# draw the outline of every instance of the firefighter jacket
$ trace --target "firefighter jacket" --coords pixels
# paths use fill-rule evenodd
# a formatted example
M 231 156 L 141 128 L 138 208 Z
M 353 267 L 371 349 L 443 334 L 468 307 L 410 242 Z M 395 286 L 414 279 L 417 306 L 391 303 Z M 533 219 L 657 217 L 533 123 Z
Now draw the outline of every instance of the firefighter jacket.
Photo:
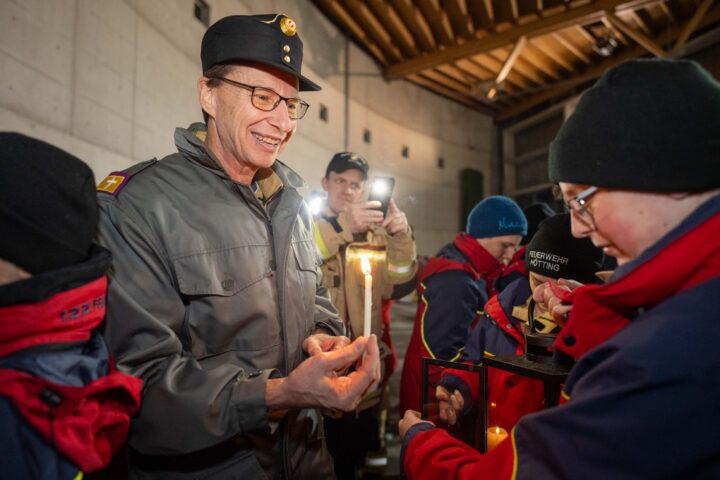
M 567 300 L 574 306 L 554 345 L 577 360 L 565 383 L 562 405 L 524 416 L 501 444 L 484 456 L 428 423 L 415 424 L 405 437 L 404 467 L 409 479 L 440 478 L 551 479 L 720 478 L 720 359 L 716 334 L 720 295 L 720 196 L 714 197 L 690 214 L 682 223 L 632 261 L 618 268 L 605 285 L 587 285 L 572 291 Z
M 354 236 L 346 226 L 344 212 L 331 219 L 316 218 L 315 227 L 315 237 L 322 259 L 322 267 L 324 285 L 328 290 L 332 301 L 347 326 L 349 335 L 354 338 L 363 334 L 364 316 L 364 295 L 365 279 L 361 266 L 361 256 L 368 256 L 372 277 L 372 299 L 371 330 L 380 340 L 382 332 L 382 300 L 391 298 L 393 287 L 411 280 L 417 271 L 416 254 L 416 246 L 410 230 L 391 236 L 381 227 L 372 227 L 366 234 Z
M 305 185 L 298 175 L 278 160 L 271 169 L 259 169 L 251 186 L 230 180 L 206 145 L 184 128 L 174 134 L 178 152 L 158 161 L 153 160 L 109 176 L 99 185 L 100 241 L 114 252 L 105 334 L 120 369 L 144 379 L 143 406 L 134 423 L 129 441 L 131 474 L 143 478 L 318 478 L 332 474 L 332 465 L 323 441 L 322 417 L 315 409 L 294 410 L 269 417 L 264 399 L 267 379 L 287 375 L 304 359 L 302 340 L 318 329 L 334 334 L 345 333 L 320 281 L 312 215 L 296 189 Z

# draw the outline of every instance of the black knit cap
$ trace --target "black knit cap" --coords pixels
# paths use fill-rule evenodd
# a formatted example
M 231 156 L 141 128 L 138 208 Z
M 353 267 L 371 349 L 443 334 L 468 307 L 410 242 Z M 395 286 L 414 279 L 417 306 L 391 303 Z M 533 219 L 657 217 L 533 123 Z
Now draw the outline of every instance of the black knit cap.
M 602 251 L 593 245 L 589 238 L 576 238 L 572 236 L 570 215 L 566 213 L 556 215 L 541 222 L 538 230 L 528 245 L 525 258 L 526 266 L 529 271 L 553 278 L 561 278 L 577 280 L 582 283 L 592 283 L 596 281 L 595 273 L 600 270 L 600 263 L 602 259 Z
M 549 176 L 552 181 L 644 191 L 678 192 L 707 190 L 720 187 L 720 83 L 695 62 L 683 60 L 643 59 L 629 61 L 605 73 L 594 86 L 583 94 L 574 112 L 561 128 L 549 149 Z
M 546 219 L 555 215 L 556 213 L 548 204 L 542 202 L 534 203 L 522 210 L 527 220 L 528 226 L 527 234 L 523 238 L 520 245 L 527 245 L 537 231 L 540 223 Z
M 262 63 L 294 75 L 299 79 L 299 91 L 318 91 L 321 87 L 301 74 L 303 54 L 303 44 L 297 32 L 297 24 L 290 18 L 283 14 L 264 14 L 262 15 L 239 15 L 224 17 L 209 27 L 202 40 L 201 49 L 201 59 L 203 72 L 207 72 L 212 66 L 231 62 L 246 61 Z
M 87 258 L 95 234 L 98 218 L 94 175 L 85 163 L 66 152 L 44 142 L 16 133 L 0 132 L 0 233 L 0 258 L 7 260 L 33 274 L 37 274 L 81 262 Z

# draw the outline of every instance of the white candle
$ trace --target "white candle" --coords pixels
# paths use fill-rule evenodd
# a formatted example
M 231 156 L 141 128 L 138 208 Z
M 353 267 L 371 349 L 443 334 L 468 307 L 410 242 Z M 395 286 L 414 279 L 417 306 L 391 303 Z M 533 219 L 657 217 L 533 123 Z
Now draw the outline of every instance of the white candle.
M 487 450 L 488 452 L 496 447 L 500 443 L 507 438 L 508 434 L 505 429 L 498 426 L 487 428 Z
M 371 332 L 372 293 L 372 279 L 370 263 L 367 255 L 363 255 L 361 258 L 361 267 L 365 277 L 364 316 L 364 324 L 363 335 L 366 339 L 370 336 Z

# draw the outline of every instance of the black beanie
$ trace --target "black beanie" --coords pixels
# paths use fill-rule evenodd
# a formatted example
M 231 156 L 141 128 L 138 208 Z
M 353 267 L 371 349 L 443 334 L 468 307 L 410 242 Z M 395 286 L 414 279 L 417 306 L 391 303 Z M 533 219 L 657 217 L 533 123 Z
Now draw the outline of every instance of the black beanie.
M 537 203 L 534 203 L 524 209 L 523 212 L 527 220 L 528 228 L 526 236 L 522 239 L 521 244 L 523 245 L 527 245 L 537 231 L 541 222 L 546 219 L 557 214 L 548 204 L 541 202 Z
M 629 61 L 606 72 L 595 85 L 583 94 L 574 112 L 561 128 L 549 149 L 549 178 L 553 181 L 643 191 L 684 192 L 709 190 L 720 186 L 720 83 L 695 62 L 683 60 L 643 59 Z
M 77 263 L 86 259 L 95 234 L 98 218 L 95 183 L 93 173 L 85 163 L 66 152 L 46 143 L 17 133 L 0 132 L 0 257 L 33 274 L 37 274 Z
M 555 279 L 560 278 L 577 280 L 582 283 L 594 283 L 596 279 L 595 274 L 600 268 L 600 262 L 602 258 L 602 251 L 593 245 L 589 238 L 576 238 L 572 236 L 570 215 L 566 213 L 556 215 L 541 222 L 538 230 L 528 245 L 525 259 L 527 270 Z

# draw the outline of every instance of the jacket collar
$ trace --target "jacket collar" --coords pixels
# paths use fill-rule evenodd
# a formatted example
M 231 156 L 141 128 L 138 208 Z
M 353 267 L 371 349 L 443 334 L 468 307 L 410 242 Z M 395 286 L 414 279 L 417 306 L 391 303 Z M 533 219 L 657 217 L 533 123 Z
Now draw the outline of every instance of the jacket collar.
M 185 155 L 197 163 L 210 170 L 215 174 L 230 181 L 233 181 L 222 168 L 220 162 L 204 142 L 197 137 L 192 131 L 184 128 L 176 128 L 174 136 L 176 146 L 179 152 Z M 271 169 L 262 169 L 257 172 L 255 176 L 255 181 L 259 182 L 266 181 L 271 178 L 273 173 L 277 176 L 282 185 L 296 189 L 305 188 L 308 186 L 301 176 L 281 161 L 276 159 Z M 272 187 L 268 190 L 276 191 L 277 188 Z
M 99 326 L 104 319 L 106 306 L 107 278 L 105 275 L 80 286 L 63 291 L 42 302 L 19 304 L 0 308 L 0 357 L 34 346 L 52 343 L 64 343 L 86 341 L 90 338 L 93 329 Z
M 639 308 L 650 309 L 675 295 L 720 275 L 720 252 L 716 235 L 720 228 L 720 195 L 707 202 L 690 215 L 676 228 L 634 260 L 620 267 L 606 285 L 587 285 L 570 292 L 564 300 L 570 301 L 574 304 L 568 321 L 555 342 L 556 347 L 575 358 L 579 358 L 588 351 L 604 342 L 628 325 Z
M 457 234 L 453 242 L 456 247 L 470 262 L 480 275 L 484 277 L 488 274 L 495 272 L 499 273 L 502 268 L 502 264 L 496 259 L 470 235 L 464 232 Z

